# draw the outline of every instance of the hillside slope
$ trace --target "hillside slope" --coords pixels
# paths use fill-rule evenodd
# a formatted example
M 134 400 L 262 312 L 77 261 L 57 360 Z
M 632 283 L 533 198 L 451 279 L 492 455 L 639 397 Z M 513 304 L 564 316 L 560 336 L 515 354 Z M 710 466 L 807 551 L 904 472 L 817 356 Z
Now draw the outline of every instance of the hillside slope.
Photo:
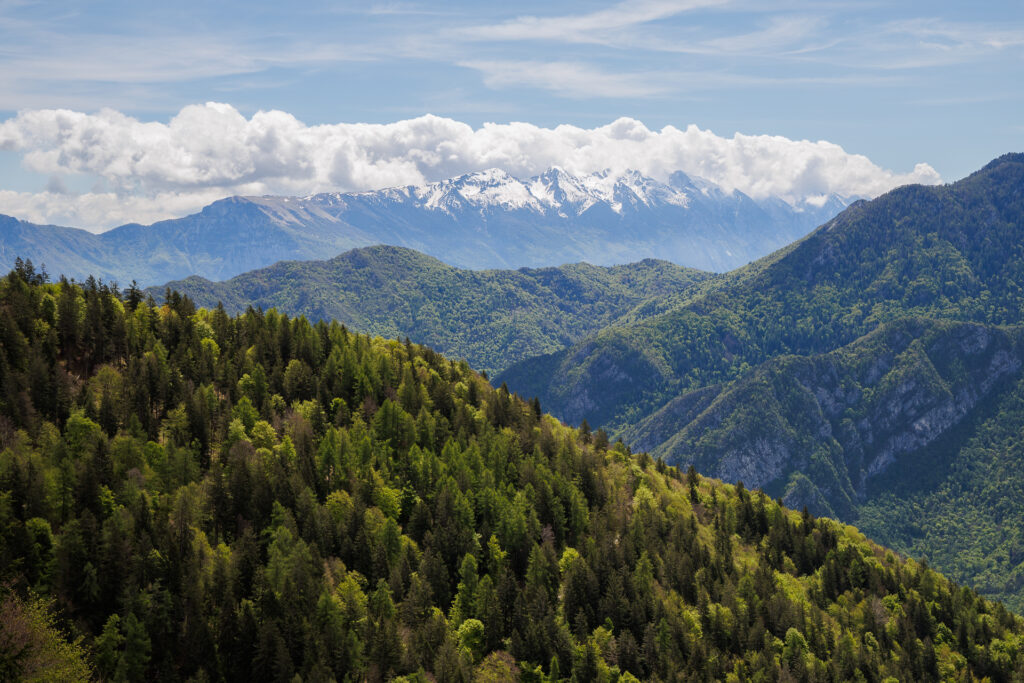
M 848 519 L 856 518 L 856 502 L 866 497 L 871 479 L 900 466 L 903 458 L 940 443 L 943 437 L 1015 382 L 1024 363 L 1024 329 L 925 319 L 906 319 L 884 324 L 870 334 L 834 352 L 813 356 L 780 356 L 731 382 L 684 394 L 626 433 L 627 441 L 671 462 L 695 463 L 699 470 L 728 481 L 742 480 L 751 487 L 763 487 L 793 504 Z M 682 424 L 686 425 L 664 441 L 661 436 Z
M 25 268 L 0 281 L 0 577 L 8 587 L 54 596 L 65 621 L 84 637 L 100 677 L 133 680 L 399 680 L 607 681 L 703 679 L 842 680 L 938 680 L 970 676 L 1004 681 L 1024 673 L 1024 620 L 912 561 L 903 561 L 843 524 L 786 510 L 766 496 L 668 468 L 594 433 L 574 431 L 428 348 L 349 333 L 340 325 L 253 311 L 232 319 L 222 311 L 199 311 L 177 294 L 156 309 L 134 296 L 122 300 L 105 288 L 46 284 Z
M 250 306 L 304 316 L 312 320 L 336 320 L 356 330 L 380 336 L 411 339 L 455 358 L 466 358 L 474 368 L 494 374 L 522 359 L 560 349 L 615 320 L 640 304 L 663 296 L 680 294 L 695 284 L 711 278 L 711 274 L 653 260 L 613 267 L 598 267 L 584 263 L 541 269 L 474 271 L 454 268 L 421 253 L 398 247 L 379 246 L 353 250 L 328 261 L 284 262 L 218 283 L 194 277 L 149 290 L 159 301 L 166 286 L 188 296 L 199 305 L 212 309 L 221 302 L 229 314 L 244 312 Z
M 970 424 L 963 426 L 952 435 L 958 446 L 928 454 L 907 464 L 905 476 L 879 478 L 858 510 L 858 525 L 875 538 L 916 557 L 924 557 L 949 575 L 972 585 L 985 594 L 1005 601 L 1018 613 L 1024 610 L 1024 535 L 1024 505 L 1024 476 L 1021 428 L 1024 423 L 1024 382 L 1020 378 Z M 944 459 L 941 467 L 936 467 L 935 455 Z

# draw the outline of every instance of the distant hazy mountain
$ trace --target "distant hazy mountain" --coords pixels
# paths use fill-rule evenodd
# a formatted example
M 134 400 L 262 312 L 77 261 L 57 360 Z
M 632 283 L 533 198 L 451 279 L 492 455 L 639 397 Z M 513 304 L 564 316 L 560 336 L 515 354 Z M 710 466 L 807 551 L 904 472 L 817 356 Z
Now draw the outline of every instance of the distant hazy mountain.
M 646 301 L 684 292 L 693 284 L 708 279 L 712 274 L 654 260 L 610 267 L 575 264 L 539 269 L 475 271 L 455 268 L 422 253 L 399 247 L 379 246 L 355 249 L 327 261 L 286 261 L 218 283 L 195 276 L 166 285 L 192 298 L 198 305 L 211 308 L 222 302 L 229 313 L 243 312 L 249 307 L 275 308 L 291 315 L 304 315 L 313 320 L 337 320 L 359 331 L 395 338 L 408 337 L 493 374 L 524 358 L 555 351 L 602 327 Z M 159 299 L 165 288 L 153 287 L 149 292 Z
M 833 196 L 818 205 L 807 203 L 794 206 L 778 198 L 755 200 L 740 192 L 726 192 L 714 184 L 676 172 L 665 184 L 635 172 L 574 176 L 556 168 L 523 181 L 499 170 L 483 171 L 432 184 L 350 194 L 334 193 L 305 197 L 234 197 L 215 202 L 197 214 L 144 226 L 131 223 L 97 235 L 78 229 L 36 225 L 0 215 L 0 268 L 9 269 L 18 255 L 46 265 L 50 273 L 82 278 L 90 274 L 125 283 L 134 279 L 147 286 L 195 275 L 221 280 L 286 259 L 326 259 L 351 248 L 381 244 L 406 246 L 464 268 L 543 267 L 583 261 L 599 265 L 629 263 L 653 257 L 704 270 L 723 271 L 733 269 L 794 241 L 839 212 L 850 200 Z

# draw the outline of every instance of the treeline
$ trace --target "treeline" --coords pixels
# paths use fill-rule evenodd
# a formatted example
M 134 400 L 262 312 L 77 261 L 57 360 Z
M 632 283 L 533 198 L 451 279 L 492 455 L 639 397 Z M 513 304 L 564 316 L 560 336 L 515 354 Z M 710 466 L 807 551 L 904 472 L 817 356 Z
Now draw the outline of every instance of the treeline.
M 464 363 L 454 363 L 421 346 L 354 334 L 340 325 L 251 310 L 232 318 L 222 310 L 201 310 L 173 291 L 159 307 L 133 287 L 124 292 L 97 281 L 49 283 L 28 264 L 19 264 L 0 284 L 0 573 L 7 593 L 31 605 L 50 600 L 57 625 L 87 648 L 96 677 L 107 680 L 281 681 L 486 680 L 560 681 L 713 680 L 1008 680 L 1024 673 L 1023 620 L 916 563 L 902 561 L 843 524 L 787 511 L 763 494 L 681 473 L 609 441 L 604 433 L 569 429 L 503 388 L 495 390 Z M 25 661 L 0 640 L 0 670 L 17 674 Z

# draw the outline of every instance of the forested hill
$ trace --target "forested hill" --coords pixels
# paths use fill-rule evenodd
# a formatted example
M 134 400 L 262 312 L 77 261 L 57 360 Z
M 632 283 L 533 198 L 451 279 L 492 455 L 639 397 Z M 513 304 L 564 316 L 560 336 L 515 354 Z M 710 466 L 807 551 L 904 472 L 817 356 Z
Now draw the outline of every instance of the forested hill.
M 361 332 L 395 338 L 408 337 L 454 358 L 466 358 L 475 369 L 495 374 L 518 360 L 556 351 L 605 326 L 638 305 L 669 294 L 677 295 L 712 274 L 652 259 L 626 265 L 603 267 L 582 263 L 549 268 L 509 270 L 468 270 L 455 268 L 422 253 L 401 247 L 376 246 L 352 250 L 326 261 L 286 261 L 218 283 L 195 277 L 147 290 L 159 301 L 167 286 L 189 297 L 199 305 L 212 309 L 221 302 L 228 313 L 243 313 L 249 306 L 271 308 L 316 320 L 336 320 Z
M 87 652 L 97 677 L 115 680 L 366 681 L 436 681 L 835 680 L 1009 679 L 1024 674 L 1024 621 L 920 564 L 898 558 L 845 525 L 786 510 L 765 495 L 668 468 L 594 433 L 569 429 L 539 409 L 425 347 L 354 334 L 337 324 L 251 311 L 234 318 L 219 310 L 198 310 L 180 295 L 152 308 L 133 290 L 122 296 L 102 285 L 45 284 L 29 267 L 0 280 L 0 573 L 6 593 L 52 598 L 55 622 Z M 4 652 L 0 664 L 13 679 L 28 660 Z

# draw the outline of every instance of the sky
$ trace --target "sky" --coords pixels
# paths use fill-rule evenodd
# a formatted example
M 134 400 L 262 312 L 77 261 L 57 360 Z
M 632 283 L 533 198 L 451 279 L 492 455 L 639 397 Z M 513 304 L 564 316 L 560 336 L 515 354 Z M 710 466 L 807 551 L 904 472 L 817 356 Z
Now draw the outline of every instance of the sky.
M 1024 151 L 1024 1 L 966 2 L 738 0 L 635 0 L 631 2 L 221 2 L 81 2 L 0 0 L 0 214 L 101 230 L 128 221 L 148 222 L 193 211 L 227 194 L 303 194 L 416 184 L 493 166 L 526 176 L 555 164 L 576 172 L 635 168 L 659 178 L 679 169 L 754 195 L 776 194 L 796 203 L 828 193 L 873 196 L 901 183 L 955 181 L 1004 152 Z

